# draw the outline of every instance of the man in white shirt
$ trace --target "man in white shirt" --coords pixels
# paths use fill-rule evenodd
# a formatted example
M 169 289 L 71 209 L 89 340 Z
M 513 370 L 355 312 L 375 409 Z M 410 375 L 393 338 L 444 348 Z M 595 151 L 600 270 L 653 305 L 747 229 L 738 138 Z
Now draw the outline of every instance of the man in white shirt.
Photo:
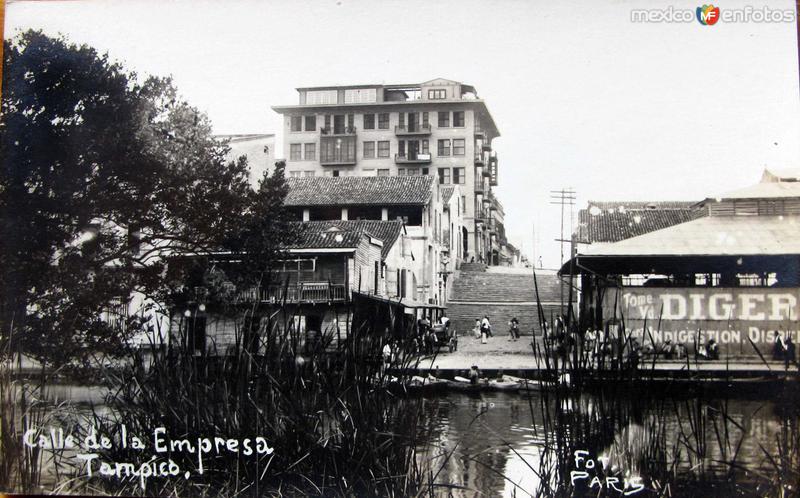
M 487 337 L 493 337 L 491 326 L 488 315 L 485 315 L 481 323 L 481 327 L 482 331 L 485 331 Z

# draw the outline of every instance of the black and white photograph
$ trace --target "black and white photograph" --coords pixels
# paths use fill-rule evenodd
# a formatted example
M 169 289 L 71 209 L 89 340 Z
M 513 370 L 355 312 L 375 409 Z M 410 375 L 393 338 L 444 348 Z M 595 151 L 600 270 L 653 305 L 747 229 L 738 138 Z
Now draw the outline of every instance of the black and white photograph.
M 799 0 L 564 0 L 7 0 L 0 3 L 3 40 L 0 121 L 0 496 L 251 497 L 771 497 L 800 497 L 800 34 Z

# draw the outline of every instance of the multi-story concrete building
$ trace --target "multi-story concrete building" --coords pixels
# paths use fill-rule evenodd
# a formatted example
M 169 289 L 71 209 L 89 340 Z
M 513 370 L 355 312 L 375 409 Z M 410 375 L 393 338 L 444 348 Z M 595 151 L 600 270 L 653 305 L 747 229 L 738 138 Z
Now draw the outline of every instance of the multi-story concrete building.
M 250 172 L 250 182 L 253 186 L 257 186 L 259 181 L 263 178 L 264 173 L 274 171 L 275 159 L 275 134 L 259 134 L 218 135 L 214 137 L 223 142 L 226 142 L 230 149 L 226 157 L 226 161 L 234 161 L 244 155 L 247 159 Z
M 364 85 L 298 88 L 299 100 L 297 105 L 277 106 L 272 108 L 284 116 L 283 135 L 284 153 L 287 157 L 286 171 L 288 177 L 331 176 L 406 176 L 427 175 L 434 176 L 440 185 L 459 185 L 465 232 L 459 234 L 459 247 L 465 247 L 464 260 L 490 262 L 492 249 L 489 228 L 491 188 L 497 185 L 498 162 L 490 144 L 500 134 L 485 103 L 471 86 L 446 79 L 435 79 L 421 84 L 401 85 Z

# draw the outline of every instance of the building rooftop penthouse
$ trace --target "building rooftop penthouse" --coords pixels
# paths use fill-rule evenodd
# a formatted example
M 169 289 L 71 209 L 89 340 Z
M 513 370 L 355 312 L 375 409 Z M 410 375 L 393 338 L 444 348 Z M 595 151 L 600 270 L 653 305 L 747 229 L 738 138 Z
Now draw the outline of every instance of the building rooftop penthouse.
M 296 88 L 299 94 L 299 105 L 273 106 L 274 111 L 285 114 L 311 109 L 329 110 L 337 108 L 349 108 L 361 106 L 380 106 L 388 108 L 396 108 L 396 106 L 413 105 L 418 107 L 452 105 L 452 104 L 467 105 L 474 108 L 481 116 L 481 132 L 489 134 L 491 139 L 501 135 L 483 100 L 479 99 L 474 87 L 466 84 L 441 78 L 417 84 L 379 84 L 303 87 Z

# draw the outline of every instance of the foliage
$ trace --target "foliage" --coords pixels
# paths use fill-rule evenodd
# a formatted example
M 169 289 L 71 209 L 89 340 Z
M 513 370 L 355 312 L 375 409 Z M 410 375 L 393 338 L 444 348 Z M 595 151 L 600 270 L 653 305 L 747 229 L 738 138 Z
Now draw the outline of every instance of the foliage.
M 99 317 L 116 298 L 124 301 L 134 293 L 164 304 L 185 281 L 186 266 L 167 268 L 165 256 L 177 254 L 204 255 L 229 246 L 235 250 L 257 247 L 261 254 L 277 252 L 276 234 L 280 231 L 285 184 L 282 172 L 263 178 L 258 194 L 249 186 L 246 157 L 226 163 L 227 146 L 214 139 L 208 118 L 180 98 L 170 79 L 138 76 L 89 47 L 71 44 L 63 38 L 54 38 L 30 30 L 5 43 L 5 66 L 0 134 L 0 278 L 0 334 L 18 349 L 45 363 L 89 362 L 90 356 L 120 353 L 127 339 L 146 325 L 141 316 L 128 319 L 126 327 L 111 327 Z

